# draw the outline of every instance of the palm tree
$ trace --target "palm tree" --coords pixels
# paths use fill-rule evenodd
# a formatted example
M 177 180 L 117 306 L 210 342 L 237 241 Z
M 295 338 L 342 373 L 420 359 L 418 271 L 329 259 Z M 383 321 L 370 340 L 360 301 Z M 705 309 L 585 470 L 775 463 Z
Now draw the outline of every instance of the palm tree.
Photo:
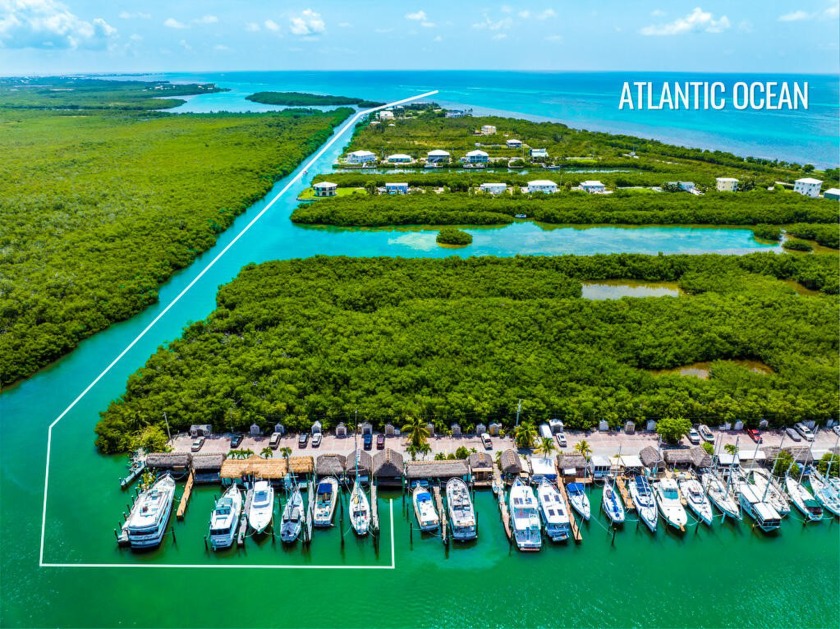
M 584 457 L 588 461 L 590 456 L 593 452 L 591 447 L 586 440 L 582 440 L 574 446 L 574 451 L 578 453 Z
M 286 459 L 288 465 L 288 463 L 289 459 L 292 453 L 292 449 L 288 447 L 281 447 L 279 453 L 280 451 L 281 456 Z
M 514 439 L 518 448 L 531 448 L 533 445 L 537 438 L 537 430 L 533 423 L 528 421 L 524 421 L 514 429 Z
M 731 444 L 726 444 L 724 447 L 724 451 L 728 454 L 732 456 L 734 456 L 738 453 L 739 449 L 737 445 Z
M 423 445 L 426 444 L 430 434 L 426 423 L 419 417 L 407 417 L 405 425 L 401 428 L 401 432 L 406 433 L 408 438 L 409 444 L 418 449 L 414 452 L 419 452 Z
M 261 457 L 265 459 L 272 458 L 273 456 L 274 451 L 273 450 L 270 446 L 266 446 L 261 450 L 260 455 Z
M 536 453 L 544 455 L 546 457 L 550 457 L 552 453 L 556 450 L 554 439 L 550 437 L 541 437 L 534 451 Z

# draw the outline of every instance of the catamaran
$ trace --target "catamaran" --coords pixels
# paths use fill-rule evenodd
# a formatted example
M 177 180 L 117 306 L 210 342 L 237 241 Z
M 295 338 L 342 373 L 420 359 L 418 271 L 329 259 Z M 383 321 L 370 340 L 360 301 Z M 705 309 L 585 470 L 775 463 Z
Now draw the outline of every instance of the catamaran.
M 211 517 L 209 533 L 209 542 L 213 550 L 217 550 L 230 547 L 233 543 L 242 508 L 242 496 L 238 487 L 234 483 L 215 504 Z
M 809 520 L 814 521 L 822 519 L 823 515 L 823 508 L 810 492 L 798 481 L 790 475 L 786 475 L 785 482 L 785 487 L 789 496 L 799 511 Z
M 251 527 L 256 534 L 263 533 L 272 521 L 273 514 L 274 490 L 268 481 L 262 480 L 257 480 L 250 491 L 251 495 L 251 500 L 248 515 L 248 521 Z
M 836 516 L 840 516 L 840 484 L 837 478 L 826 478 L 817 470 L 812 468 L 809 477 L 809 481 L 815 497 L 824 508 Z
M 711 472 L 707 472 L 702 475 L 702 484 L 711 502 L 726 516 L 732 517 L 741 520 L 742 516 L 738 501 L 718 474 Z
M 602 493 L 602 507 L 607 516 L 614 525 L 623 524 L 625 517 L 625 511 L 618 493 L 609 482 L 605 482 Z
M 677 482 L 669 477 L 659 481 L 654 484 L 654 492 L 660 512 L 667 523 L 673 527 L 683 531 L 687 521 L 687 515 L 681 501 Z
M 371 518 L 370 505 L 367 497 L 357 476 L 351 493 L 348 508 L 352 526 L 357 535 L 363 536 L 368 533 Z
M 303 501 L 299 485 L 295 485 L 294 489 L 291 496 L 285 505 L 281 519 L 281 540 L 286 543 L 292 543 L 299 537 L 302 526 Z
M 684 496 L 689 507 L 694 514 L 707 525 L 711 525 L 713 517 L 713 511 L 711 503 L 704 492 L 701 483 L 693 477 L 679 480 L 679 488 L 682 496 Z
M 546 534 L 553 542 L 564 541 L 568 539 L 571 531 L 570 522 L 570 515 L 563 499 L 557 487 L 543 477 L 538 487 L 537 492 L 540 511 Z
M 440 525 L 440 519 L 435 509 L 430 491 L 419 484 L 414 489 L 412 495 L 415 514 L 421 531 L 427 532 L 436 530 Z
M 526 551 L 540 551 L 542 541 L 541 536 L 541 527 L 538 512 L 538 506 L 532 488 L 517 478 L 514 482 L 509 495 L 509 512 L 515 541 L 519 550 Z
M 739 485 L 739 499 L 741 506 L 748 515 L 753 518 L 760 529 L 765 532 L 769 532 L 780 528 L 781 524 L 781 516 L 770 503 L 762 501 L 760 491 L 755 485 L 742 481 Z
M 583 484 L 579 483 L 569 483 L 566 487 L 568 497 L 572 508 L 587 522 L 590 518 L 590 503 Z
M 656 531 L 658 523 L 658 514 L 654 495 L 647 477 L 638 474 L 636 477 L 628 482 L 630 494 L 637 511 L 641 519 L 652 532 Z
M 782 517 L 786 516 L 790 511 L 790 505 L 788 500 L 781 488 L 768 470 L 760 469 L 753 469 L 749 475 L 756 490 L 756 494 L 762 502 L 770 504 L 777 513 Z
M 332 524 L 333 517 L 338 496 L 339 487 L 338 480 L 333 477 L 328 477 L 319 481 L 316 492 L 317 492 L 313 520 L 314 527 L 330 527 Z
M 473 502 L 465 482 L 459 478 L 451 478 L 446 485 L 446 492 L 449 516 L 452 526 L 452 537 L 457 541 L 466 541 L 476 539 L 477 535 L 476 519 Z
M 166 474 L 154 483 L 152 487 L 139 495 L 124 526 L 132 549 L 146 549 L 158 546 L 161 542 L 167 526 L 174 497 L 175 482 L 170 475 Z

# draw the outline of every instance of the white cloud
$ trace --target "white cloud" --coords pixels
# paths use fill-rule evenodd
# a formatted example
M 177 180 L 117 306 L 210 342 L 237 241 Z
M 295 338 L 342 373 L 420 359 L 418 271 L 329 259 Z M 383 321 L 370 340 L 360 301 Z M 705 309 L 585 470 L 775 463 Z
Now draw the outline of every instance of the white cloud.
M 529 18 L 531 14 L 529 10 L 524 10 L 517 13 L 518 17 L 525 19 Z
M 836 0 L 833 0 L 830 7 L 824 10 L 822 16 L 825 19 L 836 19 L 840 17 L 840 1 Z
M 218 44 L 214 46 L 214 50 L 219 51 L 228 51 L 231 49 L 226 45 L 222 44 Z
M 275 32 L 280 30 L 280 25 L 274 21 L 270 19 L 266 19 L 264 23 L 265 28 L 270 31 L 274 31 Z
M 245 30 L 249 32 L 259 32 L 261 29 L 259 24 L 255 22 L 248 22 L 245 26 Z
M 731 24 L 727 16 L 722 16 L 716 20 L 711 12 L 704 11 L 698 6 L 688 15 L 666 24 L 648 26 L 641 29 L 641 34 L 647 36 L 671 36 L 694 32 L 719 33 L 730 28 Z
M 406 19 L 414 21 L 425 21 L 429 20 L 425 12 L 421 10 L 413 13 L 407 13 L 405 16 Z
M 552 9 L 547 9 L 542 12 L 536 16 L 538 20 L 544 20 L 556 17 L 557 13 Z
M 802 10 L 799 10 L 783 15 L 778 18 L 778 21 L 783 22 L 790 22 L 807 20 L 811 19 L 812 15 Z
M 138 12 L 133 12 L 123 11 L 117 16 L 121 19 L 151 19 L 152 15 L 148 13 Z
M 218 17 L 213 15 L 206 15 L 199 18 L 192 20 L 193 23 L 198 24 L 211 24 L 218 23 L 219 21 Z
M 167 18 L 163 23 L 164 26 L 169 28 L 176 29 L 184 29 L 188 28 L 188 25 L 181 22 L 173 18 Z
M 509 36 L 505 33 L 497 33 L 491 38 L 494 40 L 503 40 L 507 38 Z
M 512 26 L 513 22 L 512 18 L 506 17 L 496 21 L 490 19 L 488 15 L 484 14 L 482 22 L 473 23 L 472 28 L 479 30 L 485 30 L 496 31 L 508 29 Z
M 31 48 L 64 49 L 89 48 L 99 49 L 107 47 L 118 31 L 100 17 L 89 22 L 78 18 L 63 3 L 53 0 L 0 0 L 0 47 L 13 48 Z
M 840 15 L 840 0 L 832 0 L 829 7 L 821 11 L 810 13 L 803 10 L 797 10 L 790 13 L 779 16 L 778 21 L 783 22 L 791 22 L 817 20 L 836 20 Z
M 326 30 L 325 23 L 320 14 L 310 9 L 305 9 L 299 16 L 290 18 L 290 29 L 292 33 L 297 36 L 309 36 L 321 34 Z

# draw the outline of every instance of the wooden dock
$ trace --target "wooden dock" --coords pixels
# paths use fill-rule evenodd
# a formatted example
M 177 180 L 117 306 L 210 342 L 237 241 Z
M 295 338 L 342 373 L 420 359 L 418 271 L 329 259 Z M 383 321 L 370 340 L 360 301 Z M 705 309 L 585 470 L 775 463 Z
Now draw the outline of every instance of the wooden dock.
M 501 481 L 500 475 L 496 471 L 497 479 L 497 483 L 498 491 L 496 495 L 501 518 L 508 540 L 511 541 L 513 537 L 510 521 L 510 515 L 505 502 L 505 498 L 504 485 Z
M 370 493 L 371 509 L 371 527 L 374 532 L 379 532 L 379 515 L 378 511 L 377 488 L 375 483 L 371 485 Z
M 624 504 L 626 510 L 635 510 L 635 506 L 627 486 L 626 482 L 628 479 L 622 475 L 619 475 L 616 480 L 615 484 L 618 489 Z
M 557 480 L 557 486 L 567 512 L 569 514 L 570 526 L 573 538 L 576 543 L 580 543 L 582 540 L 582 535 L 576 519 L 575 513 L 570 504 L 565 490 L 564 483 L 561 476 L 558 475 Z
M 306 483 L 307 491 L 307 495 L 305 509 L 305 514 L 302 533 L 304 543 L 310 543 L 312 539 L 314 511 L 316 484 L 312 483 Z
M 448 539 L 448 533 L 447 528 L 448 520 L 444 508 L 439 485 L 432 488 L 437 510 L 438 512 L 441 529 L 441 538 L 443 543 L 446 544 Z
M 176 514 L 177 520 L 182 520 L 184 517 L 192 491 L 194 483 L 194 475 L 192 471 L 190 471 Z

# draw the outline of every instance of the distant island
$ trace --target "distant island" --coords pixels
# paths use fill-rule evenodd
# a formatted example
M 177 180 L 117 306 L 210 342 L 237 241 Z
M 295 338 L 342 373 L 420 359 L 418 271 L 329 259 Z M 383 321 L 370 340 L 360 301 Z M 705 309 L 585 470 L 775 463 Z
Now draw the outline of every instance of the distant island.
M 384 105 L 383 103 L 348 97 L 295 92 L 259 92 L 246 97 L 246 100 L 263 104 L 274 105 L 307 107 L 312 106 L 336 106 L 355 105 L 363 108 L 378 107 Z

